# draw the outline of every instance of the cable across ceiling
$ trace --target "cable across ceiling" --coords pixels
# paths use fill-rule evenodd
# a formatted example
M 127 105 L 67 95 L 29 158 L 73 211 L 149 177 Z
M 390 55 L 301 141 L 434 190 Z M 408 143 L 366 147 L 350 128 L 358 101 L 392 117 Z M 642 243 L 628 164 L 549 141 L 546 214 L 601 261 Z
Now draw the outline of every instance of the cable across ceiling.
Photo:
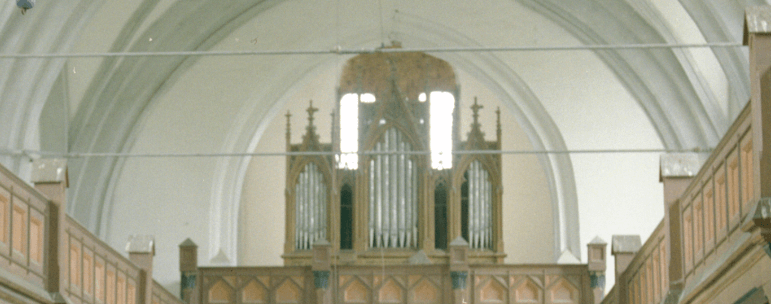
M 497 47 L 449 47 L 427 48 L 385 48 L 363 49 L 347 49 L 337 46 L 329 50 L 254 50 L 232 51 L 172 51 L 150 52 L 94 52 L 72 53 L 26 54 L 0 54 L 0 59 L 33 59 L 56 58 L 82 58 L 105 57 L 163 57 L 186 56 L 266 56 L 289 55 L 348 55 L 374 53 L 397 53 L 414 52 L 437 53 L 486 52 L 521 52 L 544 51 L 626 50 L 643 49 L 672 49 L 695 48 L 727 48 L 744 47 L 742 43 L 726 42 L 717 42 L 715 43 L 689 44 L 616 44 L 594 45 L 556 46 L 519 46 Z

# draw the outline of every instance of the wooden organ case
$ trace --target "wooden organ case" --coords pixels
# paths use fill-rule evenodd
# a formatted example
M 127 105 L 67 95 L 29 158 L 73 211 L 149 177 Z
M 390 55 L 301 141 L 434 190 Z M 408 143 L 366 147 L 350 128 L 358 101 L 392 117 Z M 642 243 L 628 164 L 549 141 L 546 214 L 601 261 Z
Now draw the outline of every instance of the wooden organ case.
M 460 139 L 459 90 L 452 67 L 441 59 L 419 52 L 379 52 L 358 55 L 348 60 L 342 72 L 333 116 L 332 143 L 320 143 L 313 121 L 316 110 L 311 104 L 308 110 L 308 122 L 301 144 L 290 143 L 289 113 L 287 113 L 287 151 L 292 153 L 286 157 L 286 238 L 283 258 L 286 265 L 312 265 L 312 246 L 319 244 L 329 244 L 334 254 L 332 264 L 375 265 L 409 264 L 410 260 L 434 263 L 448 263 L 447 245 L 461 238 L 469 244 L 469 262 L 486 264 L 503 263 L 501 159 L 500 153 L 479 152 L 501 150 L 500 111 L 496 111 L 498 117 L 495 141 L 486 141 L 478 119 L 478 112 L 482 107 L 475 100 L 471 107 L 473 120 L 465 141 Z M 447 149 L 437 152 L 433 141 L 442 136 L 447 139 Z

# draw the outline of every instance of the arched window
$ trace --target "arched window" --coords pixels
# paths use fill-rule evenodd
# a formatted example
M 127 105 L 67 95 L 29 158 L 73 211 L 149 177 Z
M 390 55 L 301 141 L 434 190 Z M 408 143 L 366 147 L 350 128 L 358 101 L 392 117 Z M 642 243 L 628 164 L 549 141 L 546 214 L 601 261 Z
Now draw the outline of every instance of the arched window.
M 469 166 L 467 170 L 464 174 L 464 181 L 461 188 L 461 221 L 462 236 L 469 242 L 471 249 L 488 249 L 492 248 L 492 184 L 490 180 L 489 175 L 478 160 L 474 160 Z
M 447 169 L 452 167 L 452 141 L 453 119 L 453 113 L 455 105 L 455 98 L 450 92 L 433 91 L 429 94 L 430 119 L 429 131 L 430 139 L 431 163 L 433 169 Z M 425 101 L 426 96 L 423 92 L 419 97 L 419 101 Z
M 323 179 L 323 175 L 315 163 L 308 163 L 298 177 L 295 189 L 295 248 L 299 250 L 309 250 L 315 241 L 326 239 L 327 217 L 327 190 Z
M 417 168 L 413 160 L 406 154 L 393 153 L 375 154 L 369 161 L 369 225 L 370 247 L 403 248 L 417 246 L 417 219 L 418 211 L 417 207 L 418 197 Z M 411 145 L 405 141 L 402 133 L 395 128 L 391 128 L 384 133 L 380 141 L 376 143 L 373 152 L 408 152 L 412 150 Z
M 358 129 L 359 119 L 358 115 L 359 103 L 373 103 L 377 100 L 373 94 L 367 93 L 361 94 L 350 93 L 343 95 L 340 101 L 340 150 L 342 153 L 338 161 L 338 167 L 342 169 L 349 169 L 354 170 L 358 168 L 358 137 Z

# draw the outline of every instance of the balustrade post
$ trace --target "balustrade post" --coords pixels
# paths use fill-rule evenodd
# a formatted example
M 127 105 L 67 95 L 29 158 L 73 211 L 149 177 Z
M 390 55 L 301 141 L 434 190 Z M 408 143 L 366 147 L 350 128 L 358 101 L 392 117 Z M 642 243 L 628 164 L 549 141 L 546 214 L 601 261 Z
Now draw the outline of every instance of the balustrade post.
M 131 235 L 126 246 L 126 250 L 129 254 L 129 260 L 137 266 L 141 268 L 139 281 L 138 284 L 138 294 L 139 304 L 147 304 L 152 303 L 152 299 L 153 279 L 152 275 L 153 265 L 153 258 L 155 254 L 154 236 L 150 235 Z
M 751 213 L 753 225 L 759 228 L 764 241 L 761 245 L 768 256 L 771 257 L 771 209 L 771 155 L 771 149 L 767 149 L 771 143 L 771 81 L 771 40 L 771 27 L 767 26 L 771 23 L 771 6 L 764 5 L 746 8 L 743 38 L 743 44 L 749 46 L 749 61 L 751 92 L 752 143 L 753 151 L 754 197 L 760 198 Z M 771 297 L 771 282 L 766 282 L 764 289 L 767 297 Z
M 459 236 L 449 244 L 449 267 L 452 285 L 452 294 L 453 298 L 451 303 L 456 304 L 472 303 L 471 299 L 466 298 L 473 296 L 468 294 L 467 290 L 467 285 L 469 269 L 468 262 L 468 255 L 469 245 L 463 238 Z
M 627 294 L 629 291 L 626 284 L 627 277 L 626 279 L 625 271 L 641 247 L 641 240 L 639 235 L 612 235 L 611 253 L 614 257 L 615 263 L 615 275 L 618 293 L 619 303 L 627 303 Z
M 66 197 L 66 189 L 68 185 L 67 163 L 65 159 L 38 159 L 33 161 L 32 182 L 37 190 L 50 199 L 47 207 L 48 211 L 46 224 L 47 242 L 44 253 L 45 258 L 46 290 L 52 294 L 55 303 L 64 303 L 64 299 L 60 293 L 66 289 L 65 280 L 61 279 L 61 272 L 68 263 L 67 256 L 65 239 Z
M 332 302 L 331 291 L 329 287 L 331 272 L 331 244 L 325 240 L 324 240 L 314 242 L 313 246 L 312 269 L 317 304 L 331 304 Z
M 660 181 L 663 185 L 664 198 L 665 224 L 665 243 L 668 247 L 668 273 L 669 291 L 665 296 L 669 301 L 678 299 L 684 283 L 684 273 L 683 269 L 681 223 L 680 204 L 679 199 L 692 181 L 692 179 L 699 171 L 701 166 L 698 157 L 697 153 L 672 153 L 668 154 L 662 154 L 660 160 Z
M 180 298 L 187 303 L 198 303 L 197 299 L 193 298 L 198 294 L 195 291 L 198 286 L 196 286 L 197 268 L 197 245 L 189 238 L 188 238 L 179 245 L 179 261 L 180 265 L 179 267 L 181 275 L 180 288 Z
M 607 243 L 597 236 L 587 245 L 588 259 L 588 269 L 590 277 L 590 286 L 592 289 L 594 296 L 594 301 L 596 304 L 601 303 L 605 293 L 605 286 L 606 256 L 606 251 Z

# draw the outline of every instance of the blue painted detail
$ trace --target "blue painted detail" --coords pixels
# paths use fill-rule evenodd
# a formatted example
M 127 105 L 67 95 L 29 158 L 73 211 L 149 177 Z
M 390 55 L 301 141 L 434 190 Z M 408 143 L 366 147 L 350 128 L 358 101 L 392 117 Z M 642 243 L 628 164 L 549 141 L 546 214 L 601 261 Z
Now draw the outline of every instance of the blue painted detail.
M 590 276 L 590 286 L 591 288 L 595 288 L 599 287 L 604 289 L 605 285 L 605 275 L 601 273 L 591 273 Z
M 188 289 L 192 289 L 195 288 L 196 278 L 196 277 L 195 273 L 189 274 L 190 275 L 185 275 L 185 273 L 181 273 L 181 279 L 180 286 L 181 284 L 180 294 L 180 298 L 183 298 L 184 290 Z
M 313 271 L 314 280 L 314 284 L 316 289 L 327 289 L 328 287 L 328 283 L 330 275 L 330 271 Z
M 452 271 L 451 274 L 452 285 L 452 289 L 456 290 L 457 289 L 465 289 L 466 287 L 466 281 L 468 274 L 467 272 L 459 271 Z
M 763 247 L 764 250 L 769 257 L 771 257 L 771 242 L 767 242 Z
M 24 9 L 30 9 L 34 7 L 35 1 L 33 0 L 17 0 L 16 2 L 18 7 Z

